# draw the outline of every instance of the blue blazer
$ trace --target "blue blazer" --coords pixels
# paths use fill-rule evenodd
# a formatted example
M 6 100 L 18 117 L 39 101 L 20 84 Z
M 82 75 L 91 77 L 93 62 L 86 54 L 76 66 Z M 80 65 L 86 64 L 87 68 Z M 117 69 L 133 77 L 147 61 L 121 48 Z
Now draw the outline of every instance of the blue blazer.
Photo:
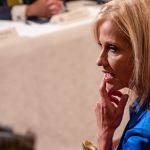
M 7 20 L 11 19 L 11 7 L 8 6 L 7 0 L 0 0 L 0 20 Z M 34 2 L 36 0 L 23 0 L 23 3 L 21 4 L 30 4 Z
M 120 142 L 119 147 L 118 145 L 117 150 L 150 150 L 150 108 L 149 110 L 150 106 L 149 104 L 147 104 L 144 106 L 140 107 L 136 100 L 131 110 L 130 108 L 130 119 L 126 127 Z

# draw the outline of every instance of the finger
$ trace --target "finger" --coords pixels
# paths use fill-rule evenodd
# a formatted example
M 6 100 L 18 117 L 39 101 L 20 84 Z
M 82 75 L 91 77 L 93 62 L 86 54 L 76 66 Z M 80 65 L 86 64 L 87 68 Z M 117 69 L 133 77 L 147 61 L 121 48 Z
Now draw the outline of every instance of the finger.
M 54 10 L 56 9 L 52 10 L 48 8 L 46 8 L 46 11 L 45 9 L 47 16 L 51 16 L 57 14 L 58 12 L 58 10 Z
M 61 5 L 57 5 L 53 4 L 54 5 L 47 5 L 47 10 L 48 8 L 51 12 L 52 10 L 52 14 L 53 12 L 57 13 L 61 12 L 63 8 Z
M 59 11 L 55 10 L 53 12 L 52 10 L 52 15 L 56 15 L 59 14 Z
M 48 7 L 49 10 L 54 11 L 58 9 L 59 8 L 55 5 L 51 5 L 53 6 Z
M 104 79 L 103 79 L 100 86 L 99 90 L 100 96 L 105 97 L 103 98 L 108 98 L 108 95 L 106 89 L 106 83 Z
M 48 9 L 51 10 L 60 10 L 62 8 L 56 5 L 51 5 L 53 6 L 49 6 Z
M 102 113 L 101 110 L 101 106 L 99 102 L 97 102 L 95 109 L 96 120 L 98 129 L 100 128 L 101 122 L 101 117 Z
M 119 114 L 123 114 L 124 112 L 125 107 L 128 100 L 128 97 L 130 97 L 126 94 L 122 96 L 118 105 L 118 109 L 117 110 Z
M 115 96 L 114 98 L 112 95 L 110 99 L 112 103 L 113 102 L 114 103 L 118 106 L 119 102 L 119 101 Z
M 120 97 L 124 96 L 123 95 L 120 91 L 114 90 L 116 91 L 109 91 L 108 95 L 111 96 L 112 95 Z

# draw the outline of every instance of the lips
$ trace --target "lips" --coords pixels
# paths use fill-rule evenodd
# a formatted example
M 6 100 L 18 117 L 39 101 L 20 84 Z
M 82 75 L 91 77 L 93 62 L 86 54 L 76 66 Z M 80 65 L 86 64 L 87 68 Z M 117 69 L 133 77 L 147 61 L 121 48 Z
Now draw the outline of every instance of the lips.
M 113 80 L 115 75 L 112 73 L 107 72 L 103 71 L 104 73 L 104 78 L 106 82 L 108 82 L 112 80 L 112 78 Z
M 107 73 L 104 74 L 104 79 L 107 80 L 109 80 L 113 78 L 113 76 L 111 74 Z

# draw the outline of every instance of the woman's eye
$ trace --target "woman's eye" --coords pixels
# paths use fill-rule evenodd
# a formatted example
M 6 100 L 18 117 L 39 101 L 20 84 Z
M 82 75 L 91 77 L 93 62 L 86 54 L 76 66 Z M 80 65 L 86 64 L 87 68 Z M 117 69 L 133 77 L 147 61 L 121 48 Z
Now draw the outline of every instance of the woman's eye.
M 113 53 L 117 53 L 118 52 L 118 48 L 116 46 L 110 45 L 109 47 L 109 51 Z

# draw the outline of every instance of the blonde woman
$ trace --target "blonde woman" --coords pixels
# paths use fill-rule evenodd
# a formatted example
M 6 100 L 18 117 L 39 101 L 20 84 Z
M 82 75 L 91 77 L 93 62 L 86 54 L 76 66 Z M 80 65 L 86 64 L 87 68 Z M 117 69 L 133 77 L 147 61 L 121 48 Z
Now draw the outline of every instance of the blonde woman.
M 95 25 L 95 33 L 97 41 L 99 45 L 99 54 L 97 64 L 103 73 L 104 75 L 99 89 L 100 97 L 96 105 L 95 111 L 97 123 L 98 131 L 97 130 L 98 136 L 97 140 L 98 142 L 98 150 L 112 150 L 112 139 L 116 129 L 120 124 L 128 98 L 132 96 L 133 102 L 130 108 L 130 119 L 125 129 L 121 139 L 120 143 L 116 149 L 119 150 L 149 150 L 150 148 L 150 89 L 150 20 L 149 13 L 148 0 L 113 0 L 103 5 Z M 126 92 L 129 94 L 125 94 L 119 91 L 126 87 L 132 92 Z

